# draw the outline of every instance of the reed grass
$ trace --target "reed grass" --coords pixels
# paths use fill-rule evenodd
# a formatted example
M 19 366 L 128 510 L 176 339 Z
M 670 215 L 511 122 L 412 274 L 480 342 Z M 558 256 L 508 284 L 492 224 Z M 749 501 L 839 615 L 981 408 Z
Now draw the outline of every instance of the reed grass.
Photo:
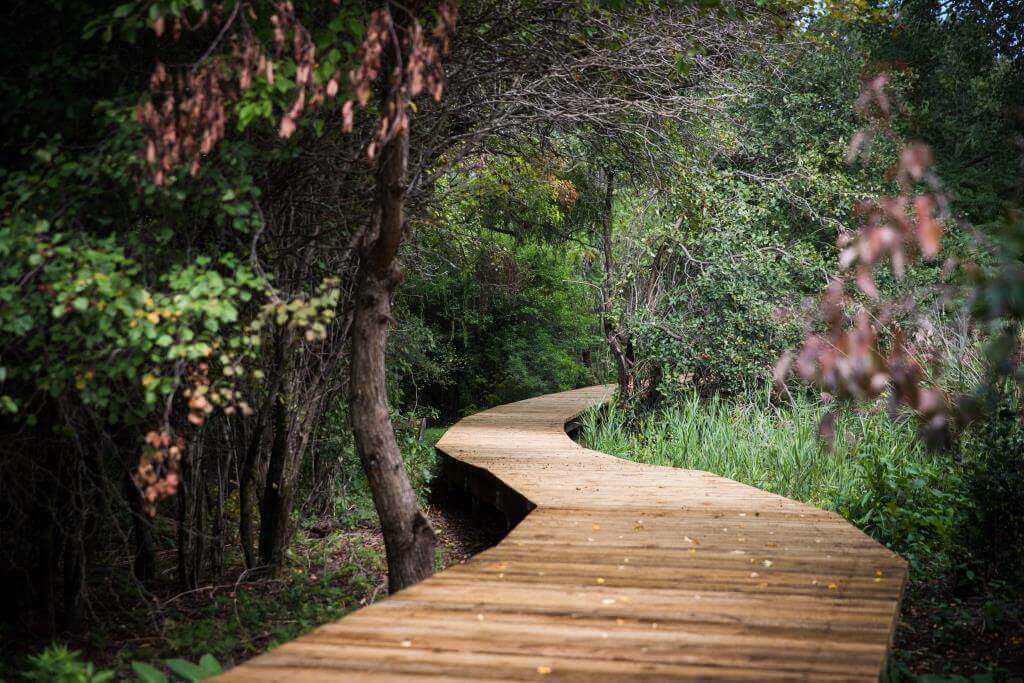
M 784 406 L 771 403 L 769 390 L 740 399 L 685 397 L 668 408 L 634 419 L 620 404 L 614 403 L 581 416 L 583 442 L 590 448 L 638 462 L 713 472 L 756 487 L 828 509 L 837 509 L 841 502 L 859 496 L 864 487 L 863 472 L 857 463 L 866 460 L 925 464 L 931 457 L 916 439 L 911 425 L 895 423 L 885 415 L 844 412 L 837 421 L 834 445 L 830 450 L 818 435 L 818 425 L 826 407 L 806 397 L 797 397 Z

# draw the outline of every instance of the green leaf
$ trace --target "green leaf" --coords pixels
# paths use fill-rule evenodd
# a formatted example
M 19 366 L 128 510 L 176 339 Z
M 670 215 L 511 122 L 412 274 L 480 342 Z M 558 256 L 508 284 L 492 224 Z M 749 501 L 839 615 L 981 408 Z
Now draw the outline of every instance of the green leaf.
M 161 672 L 149 664 L 141 662 L 133 662 L 131 666 L 141 683 L 168 683 L 168 678 Z
M 198 663 L 201 668 L 210 675 L 216 675 L 222 673 L 222 668 L 219 663 L 211 654 L 207 653 L 200 658 Z
M 204 680 L 212 675 L 207 673 L 200 667 L 185 660 L 178 658 L 166 660 L 166 664 L 177 676 L 190 683 Z

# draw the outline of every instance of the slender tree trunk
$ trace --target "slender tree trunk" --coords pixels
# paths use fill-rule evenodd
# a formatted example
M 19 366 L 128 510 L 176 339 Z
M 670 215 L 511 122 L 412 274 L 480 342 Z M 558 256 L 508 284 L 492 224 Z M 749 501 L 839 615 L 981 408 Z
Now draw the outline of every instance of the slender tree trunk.
M 202 466 L 202 438 L 198 438 L 194 446 L 182 461 L 181 475 L 183 483 L 176 496 L 178 504 L 177 563 L 177 576 L 179 585 L 182 590 L 191 590 L 199 587 L 202 580 L 206 545 L 206 504 L 204 492 L 206 484 Z
M 152 535 L 151 525 L 143 508 L 143 501 L 138 489 L 127 470 L 125 472 L 124 490 L 132 520 L 132 542 L 134 549 L 133 571 L 134 575 L 139 581 L 146 582 L 153 580 L 156 574 L 156 562 L 155 547 Z
M 288 471 L 289 449 L 289 414 L 286 397 L 286 392 L 282 386 L 273 405 L 273 438 L 261 510 L 259 551 L 261 564 L 273 575 L 277 573 L 282 565 L 288 533 L 288 527 L 293 491 L 293 483 Z
M 255 569 L 257 562 L 253 538 L 253 510 L 254 504 L 252 499 L 253 479 L 262 445 L 268 414 L 273 410 L 280 390 L 286 358 L 285 345 L 288 338 L 286 333 L 280 332 L 275 341 L 274 360 L 266 397 L 259 410 L 257 418 L 244 455 L 239 474 L 239 539 L 247 569 Z
M 52 638 L 57 634 L 56 589 L 57 583 L 58 547 L 61 542 L 60 528 L 51 516 L 51 509 L 48 505 L 49 500 L 41 499 L 38 504 L 36 521 L 34 525 L 38 540 L 36 550 L 36 565 L 33 576 L 36 607 L 42 619 L 46 635 Z
M 371 230 L 362 244 L 355 294 L 350 363 L 350 417 L 357 450 L 368 478 L 384 537 L 389 571 L 389 591 L 393 593 L 420 581 L 433 573 L 436 536 L 429 522 L 420 510 L 406 471 L 391 422 L 387 398 L 385 356 L 389 325 L 392 319 L 392 293 L 402 278 L 397 256 L 406 228 L 403 217 L 408 149 L 408 130 L 402 127 L 395 132 L 380 152 L 376 179 L 377 215 Z M 396 9 L 396 23 L 409 20 L 406 11 Z M 390 56 L 382 73 L 390 73 L 394 63 Z M 389 47 L 384 54 L 391 55 L 394 51 Z
M 253 503 L 251 499 L 253 471 L 255 467 L 263 429 L 263 418 L 261 414 L 253 428 L 253 432 L 248 443 L 239 474 L 239 540 L 246 568 L 253 569 L 256 565 L 256 561 L 253 543 L 252 519 L 253 511 Z
M 618 383 L 621 397 L 627 401 L 633 396 L 635 383 L 632 371 L 632 364 L 628 348 L 628 343 L 613 317 L 613 300 L 612 281 L 614 273 L 614 261 L 612 236 L 614 191 L 614 171 L 606 169 L 606 189 L 602 214 L 601 237 L 603 261 L 603 279 L 601 289 L 602 328 L 616 367 Z

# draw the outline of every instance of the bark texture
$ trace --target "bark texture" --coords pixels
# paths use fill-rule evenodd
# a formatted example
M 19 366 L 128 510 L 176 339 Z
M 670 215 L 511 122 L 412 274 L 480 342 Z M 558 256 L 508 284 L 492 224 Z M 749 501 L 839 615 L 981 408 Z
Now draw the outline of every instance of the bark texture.
M 604 270 L 601 291 L 601 310 L 602 328 L 616 367 L 620 396 L 624 400 L 629 400 L 635 392 L 635 376 L 633 370 L 635 364 L 631 344 L 620 328 L 613 311 L 614 288 L 613 225 L 614 177 L 613 170 L 606 170 L 606 187 L 601 219 L 601 239 Z
M 352 322 L 350 416 L 356 446 L 369 482 L 384 536 L 388 565 L 389 591 L 393 593 L 420 581 L 433 573 L 436 536 L 429 522 L 420 510 L 407 474 L 391 421 L 387 399 L 385 354 L 391 316 L 393 291 L 402 278 L 397 254 L 405 235 L 404 209 L 408 152 L 408 128 L 401 126 L 381 148 L 376 177 L 377 215 L 361 246 Z M 409 21 L 408 12 L 392 7 L 396 25 Z M 391 73 L 395 57 L 389 55 L 384 73 Z

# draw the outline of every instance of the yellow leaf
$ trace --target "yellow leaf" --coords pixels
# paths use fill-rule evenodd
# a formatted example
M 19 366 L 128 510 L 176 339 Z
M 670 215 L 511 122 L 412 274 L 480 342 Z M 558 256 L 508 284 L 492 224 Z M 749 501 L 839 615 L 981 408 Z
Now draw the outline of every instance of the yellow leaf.
M 146 374 L 141 380 L 141 384 L 145 387 L 152 383 L 155 379 L 154 375 L 150 374 Z
M 552 668 L 548 666 L 537 666 L 537 673 L 542 675 L 546 675 L 552 673 Z

